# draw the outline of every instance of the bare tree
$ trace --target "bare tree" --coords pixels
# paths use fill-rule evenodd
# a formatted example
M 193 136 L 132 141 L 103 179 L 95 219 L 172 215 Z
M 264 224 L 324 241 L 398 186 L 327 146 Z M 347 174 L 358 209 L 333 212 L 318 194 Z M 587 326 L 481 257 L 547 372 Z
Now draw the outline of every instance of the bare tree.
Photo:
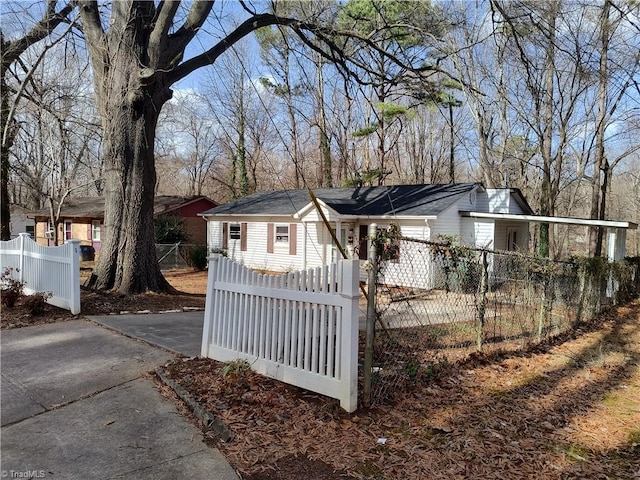
M 104 7 L 94 0 L 80 0 L 79 5 L 83 31 L 93 67 L 95 91 L 103 126 L 105 175 L 105 225 L 107 232 L 101 255 L 89 285 L 100 289 L 112 289 L 125 293 L 135 293 L 149 290 L 172 291 L 171 287 L 161 274 L 156 258 L 153 236 L 153 206 L 156 177 L 154 154 L 156 127 L 160 111 L 172 95 L 171 86 L 199 68 L 213 64 L 219 56 L 241 39 L 258 28 L 273 24 L 301 24 L 298 20 L 249 11 L 247 19 L 203 53 L 183 61 L 185 51 L 212 12 L 214 2 L 195 2 L 185 13 L 178 2 L 162 2 L 157 5 L 153 2 L 121 1 Z M 108 15 L 109 21 L 102 21 Z
M 625 33 L 621 35 L 623 43 L 615 46 L 616 31 L 624 29 L 624 23 L 640 10 L 635 6 L 614 8 L 614 1 L 606 0 L 599 8 L 597 25 L 598 39 L 595 49 L 599 56 L 596 76 L 597 80 L 597 101 L 595 121 L 593 173 L 591 179 L 591 198 L 590 219 L 605 219 L 607 195 L 611 180 L 613 170 L 618 163 L 639 148 L 636 141 L 624 151 L 614 156 L 606 151 L 608 141 L 606 131 L 614 122 L 618 123 L 617 110 L 623 110 L 624 98 L 627 92 L 637 81 L 640 63 L 640 53 L 637 49 L 629 51 Z M 598 257 L 602 254 L 603 228 L 591 228 L 589 234 L 589 253 Z
M 176 95 L 166 106 L 159 120 L 158 137 L 156 144 L 156 154 L 159 159 L 172 162 L 176 174 L 185 180 L 185 186 L 179 188 L 182 194 L 190 196 L 203 194 L 207 180 L 218 166 L 219 159 L 221 155 L 217 132 L 219 126 L 211 117 L 206 98 L 197 92 L 189 90 L 180 95 Z
M 436 66 L 413 63 L 416 58 L 396 51 L 389 52 L 374 38 L 360 32 L 336 32 L 335 25 L 320 25 L 305 17 L 283 16 L 274 11 L 260 13 L 248 2 L 239 3 L 246 18 L 228 33 L 221 34 L 203 27 L 214 11 L 214 4 L 224 9 L 224 4 L 211 1 L 198 1 L 185 8 L 179 1 L 158 3 L 132 0 L 102 3 L 95 0 L 79 0 L 68 7 L 78 6 L 86 46 L 91 60 L 97 106 L 102 120 L 106 233 L 100 257 L 89 283 L 94 288 L 111 289 L 124 293 L 173 290 L 163 277 L 157 264 L 153 239 L 153 203 L 156 180 L 154 149 L 157 122 L 163 106 L 172 96 L 172 86 L 198 69 L 215 63 L 221 55 L 243 38 L 261 28 L 271 25 L 288 26 L 301 38 L 304 44 L 345 69 L 358 70 L 369 68 L 357 58 L 344 55 L 345 43 L 341 38 L 357 38 L 361 48 L 371 48 L 392 59 L 405 72 L 425 86 L 424 77 L 435 70 Z M 199 32 L 200 38 L 211 47 L 186 60 L 187 49 Z M 63 21 L 52 0 L 44 26 L 50 27 L 53 21 Z
M 12 67 L 26 51 L 46 38 L 62 23 L 66 21 L 73 8 L 72 2 L 66 2 L 60 9 L 56 9 L 57 0 L 49 0 L 40 18 L 24 35 L 14 38 L 6 33 L 4 28 L 0 28 L 0 125 L 2 129 L 2 138 L 0 150 L 0 240 L 10 240 L 10 228 L 9 189 L 8 185 L 10 164 L 9 156 L 17 131 L 13 118 L 13 114 L 20 97 L 19 92 L 20 88 L 12 87 L 7 80 L 7 75 Z M 29 77 L 29 71 L 27 71 L 21 82 L 27 81 Z M 43 48 L 38 58 L 42 58 L 48 48 Z M 25 17 L 30 16 L 26 10 L 20 10 Z M 38 59 L 31 68 L 31 72 L 38 65 Z M 2 6 L 3 10 L 8 7 Z

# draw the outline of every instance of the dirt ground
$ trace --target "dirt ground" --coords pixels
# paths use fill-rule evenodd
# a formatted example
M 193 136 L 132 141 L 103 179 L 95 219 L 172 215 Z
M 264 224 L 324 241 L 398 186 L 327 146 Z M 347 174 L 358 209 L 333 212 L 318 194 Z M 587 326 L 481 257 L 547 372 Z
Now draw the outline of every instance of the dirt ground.
M 385 479 L 519 479 L 640 479 L 640 300 L 614 309 L 562 339 L 529 352 L 500 357 L 476 357 L 462 364 L 446 364 L 419 377 L 395 395 L 395 404 L 379 405 L 349 414 L 340 409 L 336 401 L 253 374 L 238 364 L 231 368 L 207 359 L 181 359 L 167 364 L 165 372 L 222 421 L 233 434 L 233 440 L 222 443 L 213 430 L 204 429 L 206 439 L 219 447 L 244 480 L 325 480 L 337 478 Z M 207 272 L 165 272 L 170 282 L 184 295 L 143 294 L 129 297 L 86 291 L 82 291 L 82 314 L 117 313 L 124 311 L 157 311 L 204 307 Z M 63 310 L 48 306 L 44 315 L 32 318 L 22 304 L 12 309 L 3 308 L 1 317 L 2 329 L 77 318 Z M 168 386 L 158 383 L 158 387 L 191 421 L 198 422 Z

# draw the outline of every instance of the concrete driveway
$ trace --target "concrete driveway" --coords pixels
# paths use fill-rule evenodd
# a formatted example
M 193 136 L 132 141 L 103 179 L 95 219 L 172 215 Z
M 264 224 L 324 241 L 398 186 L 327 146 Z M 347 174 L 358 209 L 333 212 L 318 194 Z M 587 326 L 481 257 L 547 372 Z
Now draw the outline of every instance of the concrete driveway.
M 114 329 L 131 337 L 141 339 L 152 344 L 189 357 L 194 357 L 200 355 L 204 315 L 204 311 L 194 311 L 192 312 L 152 314 L 137 314 L 90 316 L 86 317 L 108 328 Z
M 161 479 L 194 478 L 225 480 L 239 478 L 218 450 L 207 447 L 203 442 L 200 430 L 183 418 L 169 401 L 162 398 L 152 382 L 145 374 L 173 357 L 171 353 L 113 332 L 84 320 L 66 322 L 3 331 L 1 339 L 1 389 L 2 476 L 8 478 L 34 478 L 87 479 L 113 479 L 118 478 Z

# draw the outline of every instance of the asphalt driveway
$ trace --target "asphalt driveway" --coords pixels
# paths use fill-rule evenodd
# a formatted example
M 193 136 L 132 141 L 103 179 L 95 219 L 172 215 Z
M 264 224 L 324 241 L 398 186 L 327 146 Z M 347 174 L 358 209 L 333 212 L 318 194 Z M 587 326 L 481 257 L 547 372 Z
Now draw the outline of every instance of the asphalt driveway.
M 171 402 L 161 397 L 152 380 L 145 374 L 174 357 L 172 353 L 108 330 L 85 320 L 72 321 L 3 331 L 1 339 L 1 432 L 2 436 L 1 467 L 3 478 L 27 478 L 26 471 L 37 478 L 90 479 L 140 478 L 159 479 L 196 478 L 223 480 L 238 478 L 220 452 L 205 445 L 200 430 L 182 417 Z

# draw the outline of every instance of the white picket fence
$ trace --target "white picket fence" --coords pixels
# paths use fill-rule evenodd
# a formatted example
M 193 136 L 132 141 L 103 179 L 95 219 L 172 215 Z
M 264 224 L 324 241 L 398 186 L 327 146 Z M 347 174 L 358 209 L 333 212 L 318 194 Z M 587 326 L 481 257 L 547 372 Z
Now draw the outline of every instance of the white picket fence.
M 220 255 L 214 255 L 209 258 L 209 270 L 201 355 L 224 362 L 245 359 L 256 372 L 305 389 L 339 399 L 341 407 L 350 412 L 357 409 L 358 340 L 359 260 L 343 260 L 336 264 L 304 271 L 279 275 L 261 275 Z
M 52 296 L 47 300 L 50 304 L 69 310 L 74 314 L 80 313 L 80 297 L 79 240 L 70 240 L 62 246 L 48 247 L 40 245 L 33 241 L 27 233 L 22 233 L 13 240 L 0 242 L 0 270 L 4 272 L 5 268 L 13 269 L 11 277 L 25 283 L 24 292 L 29 295 L 38 292 L 49 292 Z

